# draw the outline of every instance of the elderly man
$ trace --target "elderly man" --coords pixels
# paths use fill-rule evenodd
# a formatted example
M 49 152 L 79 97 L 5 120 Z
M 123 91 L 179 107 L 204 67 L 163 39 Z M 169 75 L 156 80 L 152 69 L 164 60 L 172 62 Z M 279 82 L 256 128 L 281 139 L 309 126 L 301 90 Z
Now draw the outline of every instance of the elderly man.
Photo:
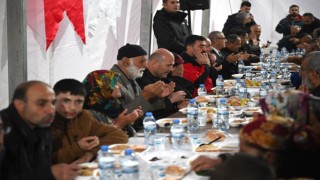
M 187 40 L 186 44 L 186 48 L 187 50 L 181 54 L 181 56 L 184 60 L 184 72 L 183 77 L 188 80 L 192 82 L 193 82 L 194 88 L 195 86 L 194 96 L 196 96 L 197 88 L 198 88 L 200 84 L 204 84 L 207 91 L 211 91 L 211 89 L 213 86 L 213 82 L 215 82 L 217 77 L 217 72 L 215 68 L 211 66 L 209 58 L 207 51 L 207 45 L 206 38 L 202 36 L 195 35 L 191 35 Z
M 157 40 L 158 48 L 165 48 L 172 52 L 179 54 L 185 50 L 185 45 L 186 38 L 192 34 L 191 30 L 188 26 L 186 19 L 187 14 L 178 10 L 180 10 L 180 4 L 179 0 L 162 0 L 163 4 L 163 9 L 157 11 L 154 17 L 154 21 L 153 28 L 155 36 Z
M 250 19 L 250 14 L 248 13 L 243 12 L 239 12 L 236 16 L 236 20 L 232 25 L 231 23 L 231 27 L 228 30 L 224 31 L 224 34 L 227 36 L 231 34 L 235 34 L 238 30 L 239 31 L 249 32 L 249 28 L 246 27 L 246 25 Z
M 82 110 L 86 94 L 85 88 L 82 83 L 74 79 L 64 79 L 59 81 L 55 84 L 54 89 L 56 96 L 56 115 L 52 124 L 51 129 L 55 138 L 53 152 L 54 153 L 53 157 L 54 163 L 82 163 L 91 161 L 96 156 L 100 146 L 103 145 L 107 145 L 123 143 L 127 143 L 129 137 L 120 129 L 103 123 L 96 120 L 88 110 Z
M 302 27 L 303 25 L 302 17 L 299 13 L 299 6 L 295 5 L 291 5 L 289 9 L 289 15 L 288 15 L 279 22 L 276 28 L 276 31 L 281 34 L 283 34 L 283 37 L 289 35 L 290 35 L 290 27 L 296 25 Z
M 118 51 L 117 57 L 118 63 L 111 68 L 112 71 L 120 74 L 118 82 L 121 86 L 120 90 L 122 95 L 120 99 L 125 108 L 127 108 L 129 113 L 141 106 L 144 112 L 153 111 L 166 107 L 161 98 L 169 95 L 168 88 L 163 81 L 157 81 L 144 87 L 140 88 L 136 81 L 137 78 L 142 77 L 144 71 L 146 67 L 147 57 L 146 58 L 147 52 L 140 46 L 132 44 L 126 44 L 125 46 L 121 47 Z M 139 128 L 142 127 L 142 119 L 138 119 L 140 120 L 135 121 L 135 128 Z
M 320 51 L 316 51 L 309 53 L 303 60 L 301 65 L 300 74 L 300 75 L 302 79 L 302 84 L 300 88 L 300 90 L 304 91 L 305 92 L 309 92 L 315 96 L 316 96 L 320 97 Z
M 141 88 L 143 88 L 153 83 L 160 81 L 165 81 L 168 83 L 167 86 L 170 87 L 170 94 L 162 99 L 163 103 L 166 104 L 164 108 L 154 111 L 152 111 L 155 118 L 157 119 L 166 117 L 176 112 L 181 108 L 186 107 L 187 104 L 183 101 L 186 93 L 183 91 L 172 92 L 175 86 L 175 82 L 168 82 L 167 77 L 170 72 L 173 71 L 174 59 L 173 54 L 169 51 L 165 49 L 159 49 L 150 55 L 147 66 L 148 66 L 141 78 L 137 79 L 137 81 Z
M 59 164 L 51 166 L 52 148 L 52 135 L 50 129 L 48 128 L 54 119 L 55 111 L 54 102 L 55 104 L 55 94 L 50 86 L 40 81 L 31 81 L 20 84 L 17 88 L 14 93 L 12 102 L 7 109 L 1 110 L 1 116 L 4 124 L 4 128 L 9 130 L 4 137 L 6 152 L 1 171 L 2 171 L 2 179 L 8 179 L 12 180 L 19 179 L 47 180 L 52 179 L 64 179 L 73 180 L 77 175 L 78 165 L 70 164 Z
M 243 1 L 240 6 L 240 10 L 238 12 L 228 16 L 228 18 L 224 25 L 222 32 L 227 36 L 230 29 L 231 29 L 235 22 L 237 22 L 237 18 L 238 13 L 247 13 L 249 14 L 249 18 L 246 23 L 245 26 L 245 27 L 248 31 L 252 25 L 256 24 L 256 23 L 253 18 L 253 16 L 250 12 L 251 8 L 251 3 L 247 1 Z
M 208 38 L 210 39 L 211 43 L 211 48 L 212 46 L 211 53 L 212 53 L 216 56 L 216 60 L 218 64 L 222 64 L 226 57 L 224 55 L 221 51 L 226 45 L 226 39 L 223 33 L 219 31 L 213 31 L 209 33 Z M 222 69 L 222 66 L 221 67 Z

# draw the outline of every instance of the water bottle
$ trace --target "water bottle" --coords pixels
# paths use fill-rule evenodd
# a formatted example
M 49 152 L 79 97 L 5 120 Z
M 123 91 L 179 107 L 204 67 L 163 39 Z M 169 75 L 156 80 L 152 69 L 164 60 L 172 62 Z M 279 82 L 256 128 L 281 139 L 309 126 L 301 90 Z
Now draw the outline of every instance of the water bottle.
M 259 56 L 260 62 L 264 62 L 264 53 L 262 51 Z
M 174 120 L 173 121 L 173 125 L 172 125 L 170 130 L 171 134 L 172 145 L 173 149 L 181 149 L 182 144 L 183 146 L 184 136 L 184 129 L 182 125 L 180 124 L 180 120 L 176 119 Z
M 100 150 L 98 154 L 98 162 L 99 168 L 100 180 L 111 180 L 115 179 L 114 173 L 113 173 L 115 161 L 115 158 L 112 153 L 109 152 L 109 148 L 107 145 L 103 145 Z
M 268 91 L 267 87 L 265 83 L 264 82 L 261 86 L 260 91 L 259 89 L 260 98 L 264 98 L 268 95 Z
M 270 75 L 270 82 L 269 80 L 270 84 L 270 87 L 273 88 L 276 86 L 277 82 L 276 76 L 276 72 L 271 72 Z
M 235 88 L 235 96 L 239 96 L 239 91 L 241 86 L 241 82 L 240 78 L 238 78 L 236 79 Z
M 146 115 L 144 119 L 143 120 L 144 132 L 145 140 L 145 144 L 151 146 L 155 145 L 154 144 L 154 140 L 156 133 L 156 122 L 151 112 L 146 112 Z
M 227 104 L 226 103 L 226 98 L 225 100 L 224 98 L 220 100 L 220 104 L 218 105 L 217 114 L 217 119 L 218 123 L 217 125 L 219 130 L 225 131 L 229 129 L 230 128 L 229 121 L 229 109 Z
M 245 66 L 243 61 L 241 60 L 239 60 L 238 65 L 238 72 L 239 74 L 243 74 L 244 72 L 244 68 Z
M 206 96 L 207 95 L 207 91 L 204 85 L 205 84 L 200 84 L 197 93 L 198 91 L 198 96 Z
M 137 158 L 136 158 L 134 153 L 132 149 L 126 149 L 125 151 L 125 155 L 123 156 L 121 160 L 122 174 L 123 179 L 122 177 L 121 179 L 132 180 L 138 180 L 139 178 L 139 162 Z
M 246 71 L 245 75 L 245 79 L 252 80 L 252 77 L 253 75 L 251 71 L 251 68 L 247 68 Z
M 247 88 L 245 82 L 241 82 L 241 87 L 239 89 L 239 98 L 242 99 L 246 99 L 247 97 Z
M 281 50 L 282 59 L 284 59 L 288 57 L 288 52 L 286 48 L 284 47 L 282 47 Z
M 190 98 L 189 103 L 187 107 L 187 122 L 188 120 L 187 127 L 189 132 L 194 132 L 198 129 L 199 125 L 198 120 L 198 107 L 196 103 L 195 99 L 191 99 Z
M 224 93 L 224 83 L 222 75 L 218 75 L 218 78 L 216 80 L 216 95 L 223 95 Z
M 267 68 L 265 64 L 263 64 L 262 67 L 261 71 L 261 75 L 262 79 L 268 79 L 268 73 Z

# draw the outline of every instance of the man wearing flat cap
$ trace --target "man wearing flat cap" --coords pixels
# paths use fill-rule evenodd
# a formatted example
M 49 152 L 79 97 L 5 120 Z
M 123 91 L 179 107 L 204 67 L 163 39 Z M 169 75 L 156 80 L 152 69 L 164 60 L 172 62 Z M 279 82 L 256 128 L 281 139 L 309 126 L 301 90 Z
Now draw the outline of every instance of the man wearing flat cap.
M 117 60 L 119 61 L 111 69 L 112 71 L 117 72 L 121 74 L 118 81 L 121 85 L 121 88 L 120 88 L 122 96 L 120 99 L 125 107 L 130 112 L 140 106 L 144 112 L 157 110 L 166 107 L 161 98 L 167 96 L 169 92 L 168 88 L 164 82 L 160 81 L 149 85 L 141 89 L 137 83 L 136 78 L 142 77 L 144 71 L 146 67 L 147 53 L 141 46 L 132 44 L 127 44 L 118 50 Z M 136 128 L 142 126 L 142 121 L 137 120 L 135 126 Z

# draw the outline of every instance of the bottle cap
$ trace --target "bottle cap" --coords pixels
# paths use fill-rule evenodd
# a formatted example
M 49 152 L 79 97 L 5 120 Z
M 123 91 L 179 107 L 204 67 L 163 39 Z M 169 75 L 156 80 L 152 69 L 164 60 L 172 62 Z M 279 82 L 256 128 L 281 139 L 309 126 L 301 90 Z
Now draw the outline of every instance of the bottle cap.
M 178 119 L 174 119 L 173 122 L 173 124 L 179 124 L 180 122 L 180 120 Z
M 152 112 L 146 112 L 146 117 L 150 117 L 153 116 Z
M 226 99 L 222 98 L 221 100 L 220 98 L 220 103 L 225 103 L 226 101 Z
M 189 103 L 193 103 L 197 100 L 194 99 L 191 99 L 190 98 Z
M 125 155 L 131 155 L 133 152 L 133 150 L 129 148 L 125 150 Z
M 100 147 L 101 151 L 108 151 L 109 150 L 109 146 L 108 145 L 104 145 Z
M 204 84 L 200 84 L 199 87 L 204 87 Z
M 222 78 L 222 75 L 218 75 L 218 78 Z

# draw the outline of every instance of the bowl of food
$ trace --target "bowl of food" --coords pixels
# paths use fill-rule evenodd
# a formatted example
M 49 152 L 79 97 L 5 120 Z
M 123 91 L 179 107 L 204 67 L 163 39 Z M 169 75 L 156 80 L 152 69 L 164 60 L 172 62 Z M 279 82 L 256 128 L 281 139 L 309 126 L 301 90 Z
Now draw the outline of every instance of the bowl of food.
M 233 74 L 232 77 L 235 78 L 242 78 L 244 74 Z
M 79 165 L 81 169 L 78 172 L 78 177 L 77 175 L 76 180 L 99 180 L 99 175 L 98 164 L 94 162 L 89 162 L 80 164 Z
M 173 124 L 173 120 L 177 119 L 180 120 L 180 124 L 184 127 L 188 126 L 187 125 L 187 119 L 185 118 L 162 118 L 164 119 L 160 119 L 156 121 L 157 125 L 160 127 L 167 127 L 172 125 Z
M 142 152 L 146 150 L 148 148 L 144 145 L 136 145 L 120 144 L 114 144 L 109 146 L 110 151 L 114 154 L 123 154 L 125 150 L 129 148 L 133 150 L 135 152 Z
M 230 118 L 229 121 L 230 126 L 233 127 L 238 127 L 242 125 L 248 124 L 248 121 L 246 119 L 242 118 Z
M 249 107 L 245 108 L 242 110 L 245 115 L 249 115 L 250 116 L 254 113 L 262 113 L 262 111 L 260 107 Z

